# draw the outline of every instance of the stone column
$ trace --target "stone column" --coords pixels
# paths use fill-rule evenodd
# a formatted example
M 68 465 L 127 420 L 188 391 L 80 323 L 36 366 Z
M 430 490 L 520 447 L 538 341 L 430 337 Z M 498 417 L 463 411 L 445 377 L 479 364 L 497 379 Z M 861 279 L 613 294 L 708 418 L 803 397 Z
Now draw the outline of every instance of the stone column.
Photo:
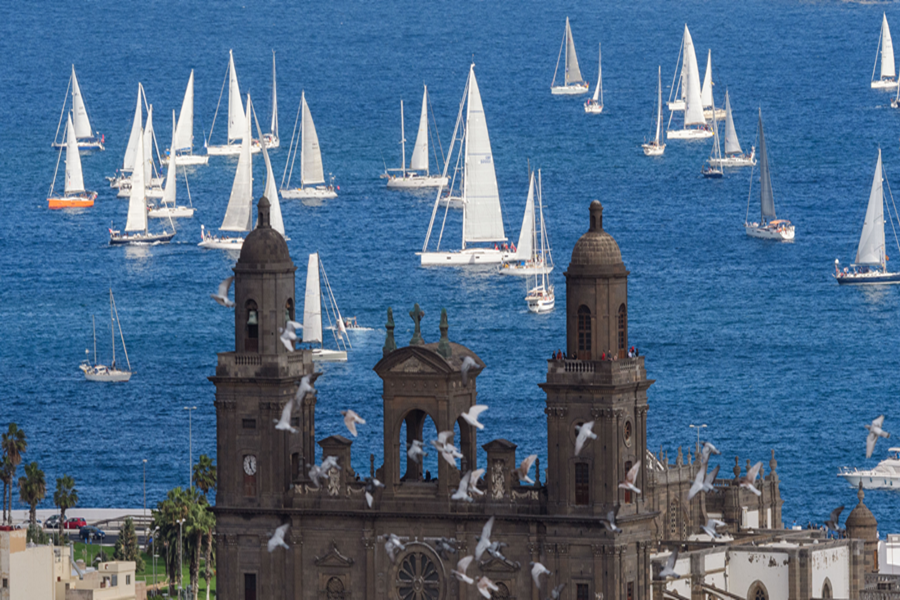
M 372 521 L 367 521 L 363 534 L 363 543 L 365 548 L 366 558 L 366 575 L 365 590 L 366 588 L 365 598 L 375 598 L 375 550 L 377 541 Z

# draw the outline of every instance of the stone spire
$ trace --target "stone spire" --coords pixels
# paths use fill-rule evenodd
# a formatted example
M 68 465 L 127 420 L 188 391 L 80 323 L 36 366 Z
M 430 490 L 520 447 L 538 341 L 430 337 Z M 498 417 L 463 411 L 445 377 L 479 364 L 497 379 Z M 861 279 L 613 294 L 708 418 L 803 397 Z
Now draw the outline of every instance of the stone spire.
M 421 335 L 420 323 L 425 314 L 421 309 L 418 303 L 415 303 L 413 310 L 409 311 L 410 316 L 414 322 L 414 333 L 409 343 L 410 346 L 423 345 L 425 343 Z
M 446 359 L 451 358 L 452 352 L 447 334 L 449 328 L 446 309 L 442 308 L 441 311 L 441 316 L 439 328 L 441 335 L 438 345 L 437 352 Z
M 388 306 L 387 312 L 388 318 L 385 326 L 387 331 L 385 343 L 383 347 L 383 356 L 386 356 L 392 352 L 397 348 L 394 336 L 394 332 L 395 326 L 393 318 L 392 308 Z

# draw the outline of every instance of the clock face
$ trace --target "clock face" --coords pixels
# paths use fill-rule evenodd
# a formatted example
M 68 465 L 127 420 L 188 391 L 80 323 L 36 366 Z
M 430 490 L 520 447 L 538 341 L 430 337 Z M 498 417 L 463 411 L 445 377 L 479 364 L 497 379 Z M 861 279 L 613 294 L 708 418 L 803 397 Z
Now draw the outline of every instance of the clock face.
M 243 464 L 244 472 L 248 475 L 255 475 L 257 468 L 257 461 L 255 455 L 247 455 L 244 457 Z

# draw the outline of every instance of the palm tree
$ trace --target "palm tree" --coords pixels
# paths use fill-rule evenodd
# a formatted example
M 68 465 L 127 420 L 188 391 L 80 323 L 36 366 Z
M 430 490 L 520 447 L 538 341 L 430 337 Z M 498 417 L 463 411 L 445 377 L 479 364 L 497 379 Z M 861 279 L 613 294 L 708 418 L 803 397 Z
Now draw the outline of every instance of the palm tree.
M 202 491 L 204 495 L 208 498 L 208 494 L 210 490 L 215 490 L 217 479 L 217 472 L 216 467 L 212 460 L 209 456 L 202 454 L 199 458 L 198 462 L 193 465 L 193 481 L 195 486 Z
M 13 473 L 13 467 L 11 462 L 5 454 L 0 459 L 0 480 L 3 484 L 2 502 L 3 508 L 1 524 L 7 522 L 7 492 L 12 485 Z
M 25 433 L 14 423 L 10 423 L 8 427 L 8 432 L 0 435 L 0 448 L 11 465 L 10 482 L 8 486 L 8 494 L 9 522 L 12 521 L 11 513 L 12 507 L 12 484 L 15 480 L 16 471 L 18 466 L 22 460 L 22 454 L 27 450 L 27 443 Z
M 37 462 L 31 462 L 25 466 L 25 475 L 19 478 L 18 483 L 20 498 L 21 501 L 30 506 L 29 515 L 29 521 L 32 526 L 36 525 L 36 507 L 46 497 L 46 487 L 45 474 L 39 467 Z
M 61 478 L 57 478 L 56 483 L 56 490 L 53 496 L 54 503 L 60 510 L 59 528 L 60 532 L 60 540 L 62 539 L 66 510 L 77 505 L 79 498 L 74 479 L 70 476 L 64 474 Z
M 169 549 L 166 562 L 166 570 L 169 577 L 170 595 L 175 594 L 182 577 L 182 566 L 179 562 L 179 520 L 184 519 L 182 530 L 183 534 L 184 553 L 189 561 L 194 551 L 194 537 L 189 535 L 193 521 L 191 517 L 192 507 L 197 504 L 201 497 L 197 491 L 187 490 L 177 487 L 168 492 L 166 500 L 158 503 L 157 508 L 152 512 L 153 520 L 152 527 L 159 527 L 158 539 L 164 542 Z

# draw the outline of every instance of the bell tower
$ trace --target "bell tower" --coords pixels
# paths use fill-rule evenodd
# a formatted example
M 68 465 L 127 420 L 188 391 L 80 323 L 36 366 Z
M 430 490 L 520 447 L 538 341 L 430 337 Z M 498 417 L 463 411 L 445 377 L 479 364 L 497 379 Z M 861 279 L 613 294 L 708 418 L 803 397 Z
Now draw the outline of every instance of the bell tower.
M 259 529 L 253 519 L 266 519 L 265 528 L 273 530 L 279 523 L 276 518 L 258 516 L 287 507 L 292 484 L 305 472 L 304 465 L 315 458 L 314 421 L 315 396 L 307 395 L 299 406 L 294 406 L 291 424 L 300 431 L 295 434 L 274 429 L 283 408 L 295 395 L 300 379 L 314 370 L 310 352 L 305 350 L 290 351 L 280 340 L 280 331 L 288 320 L 295 320 L 295 270 L 284 237 L 269 225 L 270 202 L 264 197 L 258 202 L 258 225 L 244 240 L 234 272 L 234 351 L 219 353 L 215 377 L 209 377 L 216 387 L 218 485 L 215 511 L 217 515 L 217 549 L 221 577 L 227 577 L 221 589 L 242 590 L 256 585 L 261 566 L 269 562 L 264 544 L 249 543 L 249 532 Z M 259 597 L 267 597 L 262 586 Z
M 646 443 L 647 390 L 652 383 L 646 376 L 643 358 L 628 358 L 627 270 L 615 239 L 603 229 L 603 206 L 596 200 L 591 203 L 589 228 L 576 243 L 566 273 L 566 302 L 567 358 L 548 361 L 547 382 L 540 385 L 547 395 L 548 445 L 548 512 L 558 514 L 603 516 L 617 507 L 622 533 L 608 536 L 600 546 L 604 572 L 619 574 L 618 580 L 632 587 L 615 587 L 615 577 L 599 577 L 596 587 L 608 598 L 649 598 L 649 541 L 653 516 L 652 503 L 643 498 L 649 491 L 645 462 Z M 644 493 L 638 494 L 617 487 L 637 461 L 643 461 L 635 485 Z M 591 421 L 596 439 L 588 439 L 579 453 L 575 454 L 577 427 Z

